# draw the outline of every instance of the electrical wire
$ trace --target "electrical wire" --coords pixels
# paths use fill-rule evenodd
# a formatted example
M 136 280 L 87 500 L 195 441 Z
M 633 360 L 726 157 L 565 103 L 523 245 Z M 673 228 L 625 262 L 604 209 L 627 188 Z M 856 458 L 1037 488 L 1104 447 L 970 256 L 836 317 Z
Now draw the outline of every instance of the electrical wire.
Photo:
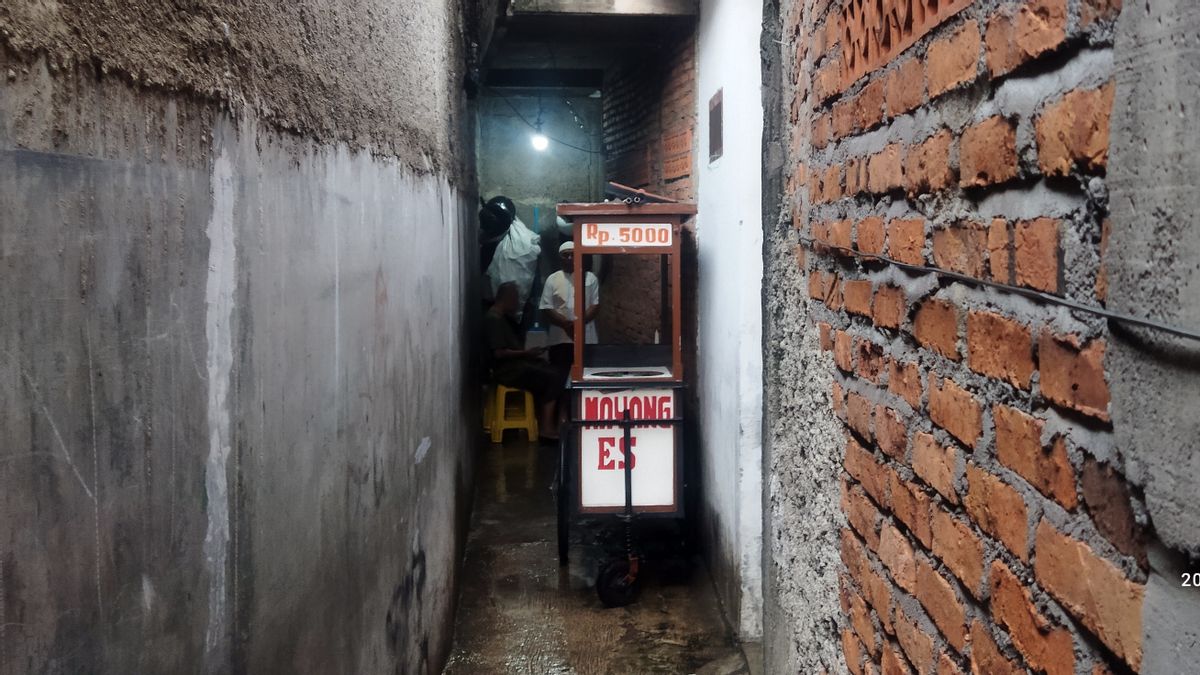
M 503 99 L 522 122 L 532 130 L 541 134 L 551 141 L 572 149 L 582 152 L 598 155 L 604 154 L 603 151 L 593 150 L 589 148 L 581 147 L 546 134 L 526 118 L 511 100 L 510 98 L 493 87 L 484 86 L 486 89 Z
M 1102 317 L 1116 322 L 1149 328 L 1192 340 L 1200 341 L 1200 332 L 1160 322 L 1152 319 L 1133 316 L 1034 290 L 980 279 L 937 267 L 905 263 L 883 255 L 867 253 L 846 247 L 802 236 L 799 241 L 811 249 L 815 246 L 820 246 L 845 253 L 853 257 L 868 261 L 873 260 L 883 262 L 907 271 L 919 273 L 931 273 L 937 276 L 970 285 L 988 287 L 1012 293 L 1043 302 Z

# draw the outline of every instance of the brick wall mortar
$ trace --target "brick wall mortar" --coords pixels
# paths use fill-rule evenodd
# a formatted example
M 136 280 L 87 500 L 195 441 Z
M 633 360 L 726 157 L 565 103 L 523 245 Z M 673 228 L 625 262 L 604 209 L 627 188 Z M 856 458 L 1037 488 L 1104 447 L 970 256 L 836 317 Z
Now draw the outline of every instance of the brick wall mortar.
M 822 246 L 827 242 L 1095 304 L 1103 302 L 1101 233 L 1108 213 L 1106 171 L 1114 12 L 1086 0 L 981 1 L 942 4 L 962 9 L 858 77 L 837 72 L 846 64 L 833 23 L 847 4 L 796 0 L 780 8 L 788 27 L 784 54 L 792 130 L 789 191 L 796 236 L 815 240 L 801 261 L 812 324 L 830 337 L 833 413 L 872 459 L 847 450 L 845 489 L 863 494 L 880 516 L 870 542 L 894 528 L 901 533 L 926 581 L 942 590 L 923 589 L 885 564 L 898 550 L 893 533 L 871 546 L 856 515 L 848 532 L 875 571 L 883 571 L 895 602 L 912 611 L 933 640 L 933 656 L 905 663 L 931 673 L 946 658 L 963 671 L 997 668 L 995 659 L 1050 672 L 1091 672 L 1093 666 L 1137 670 L 1142 646 L 1125 622 L 1139 613 L 1146 568 L 1135 534 L 1146 513 L 1133 475 L 1125 477 L 1134 538 L 1127 542 L 1110 522 L 1100 523 L 1083 499 L 1082 471 L 1099 463 L 1119 482 L 1126 462 L 1112 442 L 1104 355 L 1109 336 L 1105 321 L 999 290 L 943 281 Z M 842 548 L 848 592 L 869 600 L 872 622 L 847 612 L 840 625 L 853 634 L 846 663 L 888 667 L 891 617 L 880 613 L 879 590 Z M 1086 605 L 1089 590 L 1075 586 L 1053 566 L 1068 553 L 1114 579 L 1126 604 L 1110 615 Z M 1031 416 L 1036 435 L 999 455 L 997 404 Z M 1024 591 L 992 603 L 993 562 L 1012 572 Z M 921 383 L 892 382 L 890 363 L 915 364 Z M 895 288 L 907 307 L 875 311 L 882 289 Z M 936 300 L 944 309 L 916 320 L 918 307 Z M 936 526 L 930 539 L 921 509 Z

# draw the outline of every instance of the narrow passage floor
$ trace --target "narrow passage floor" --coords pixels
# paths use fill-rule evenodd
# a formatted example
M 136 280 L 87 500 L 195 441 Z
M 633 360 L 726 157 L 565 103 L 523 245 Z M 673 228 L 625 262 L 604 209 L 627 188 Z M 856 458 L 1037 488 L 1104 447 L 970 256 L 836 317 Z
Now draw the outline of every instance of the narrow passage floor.
M 456 626 L 454 650 L 445 672 L 454 675 L 493 673 L 566 674 L 693 673 L 727 675 L 751 672 L 721 617 L 711 582 L 701 565 L 669 581 L 661 574 L 648 574 L 637 602 L 625 608 L 605 609 L 592 586 L 602 552 L 585 529 L 573 537 L 570 567 L 560 568 L 557 557 L 555 503 L 551 488 L 557 463 L 558 448 L 516 441 L 488 448 L 482 461 Z

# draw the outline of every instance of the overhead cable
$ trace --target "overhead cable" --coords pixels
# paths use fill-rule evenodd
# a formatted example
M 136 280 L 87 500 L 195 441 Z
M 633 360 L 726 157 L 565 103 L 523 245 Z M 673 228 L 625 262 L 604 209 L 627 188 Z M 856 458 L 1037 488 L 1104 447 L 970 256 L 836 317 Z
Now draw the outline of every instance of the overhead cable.
M 1064 297 L 1002 283 L 988 281 L 937 267 L 905 263 L 883 255 L 863 252 L 854 249 L 807 237 L 801 237 L 801 242 L 809 248 L 819 246 L 842 252 L 850 256 L 866 261 L 880 261 L 904 270 L 917 273 L 931 273 L 939 277 L 970 285 L 993 288 L 1047 303 L 1061 306 L 1121 323 L 1149 328 L 1192 340 L 1200 341 L 1200 331 L 1179 327 L 1152 319 L 1124 314 L 1101 307 L 1086 304 Z
M 510 107 L 519 119 L 532 130 L 545 136 L 548 140 L 578 151 L 597 155 L 604 154 L 603 151 L 594 150 L 575 145 L 566 141 L 548 135 L 525 117 L 508 96 L 507 96 L 493 87 L 485 86 L 488 90 L 504 100 L 506 104 Z

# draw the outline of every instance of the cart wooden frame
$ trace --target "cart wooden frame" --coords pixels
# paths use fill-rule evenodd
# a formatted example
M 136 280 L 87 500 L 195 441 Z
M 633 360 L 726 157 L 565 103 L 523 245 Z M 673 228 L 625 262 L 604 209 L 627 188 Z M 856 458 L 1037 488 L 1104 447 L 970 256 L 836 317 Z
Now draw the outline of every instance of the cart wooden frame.
M 578 516 L 614 515 L 625 521 L 627 534 L 633 517 L 684 517 L 683 390 L 685 386 L 682 310 L 682 246 L 683 224 L 696 213 L 696 205 L 679 203 L 627 203 L 565 204 L 558 206 L 558 215 L 572 221 L 575 246 L 573 264 L 574 298 L 585 298 L 585 255 L 632 255 L 660 257 L 662 320 L 670 321 L 668 335 L 656 345 L 586 345 L 583 321 L 573 323 L 574 357 L 568 383 L 569 413 L 562 429 L 560 467 L 557 479 L 560 563 L 567 564 L 569 521 Z M 619 432 L 625 441 L 619 445 L 625 492 L 623 503 L 599 505 L 584 503 L 584 439 L 590 428 Z M 671 430 L 669 435 L 655 434 L 658 443 L 670 437 L 670 474 L 670 498 L 636 505 L 633 493 L 633 462 L 625 463 L 625 448 L 635 447 L 635 435 L 648 427 Z M 670 414 L 630 415 L 635 392 L 670 392 Z M 618 391 L 626 393 L 624 409 L 609 417 L 584 414 L 585 396 L 602 396 Z M 631 586 L 636 576 L 637 559 L 627 541 L 626 580 Z M 658 374 L 624 377 L 622 369 L 648 371 L 651 367 Z M 603 575 L 597 586 L 604 598 Z M 661 485 L 658 494 L 666 494 Z

